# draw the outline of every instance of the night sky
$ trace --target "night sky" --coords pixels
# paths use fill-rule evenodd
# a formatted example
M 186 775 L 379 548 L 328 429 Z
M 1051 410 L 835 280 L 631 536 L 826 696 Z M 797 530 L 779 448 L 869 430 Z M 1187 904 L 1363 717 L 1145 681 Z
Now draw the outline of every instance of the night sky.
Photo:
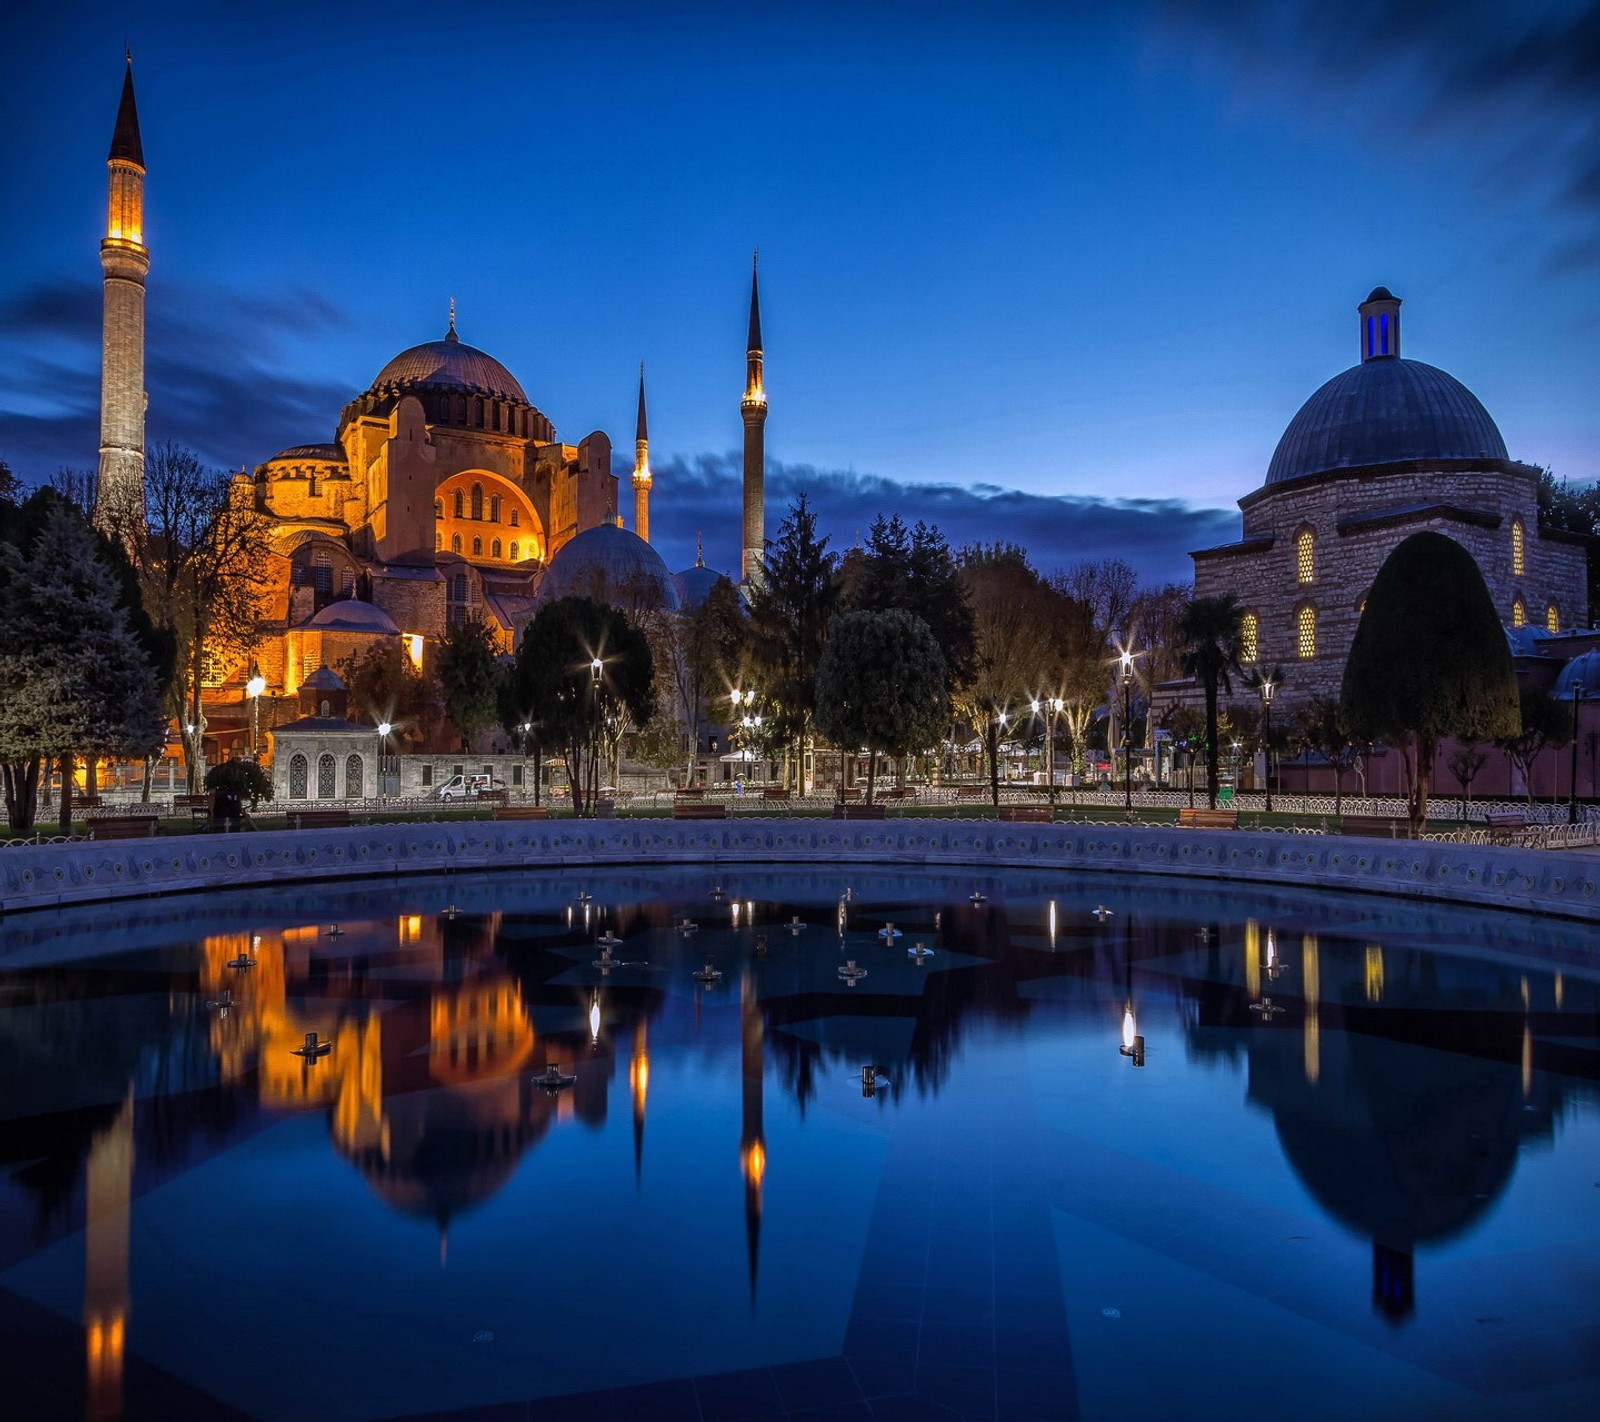
M 1380 282 L 1405 299 L 1405 354 L 1446 368 L 1480 395 L 1516 456 L 1581 481 L 1600 476 L 1600 9 L 1587 5 L 1414 0 L 1346 5 L 1180 0 L 1145 5 L 576 3 L 230 6 L 12 1 L 0 51 L 0 456 L 29 481 L 95 462 L 105 163 L 127 41 L 132 46 L 147 167 L 149 431 L 238 469 L 291 444 L 332 439 L 339 409 L 401 348 L 442 336 L 452 295 L 462 338 L 501 359 L 570 443 L 602 427 L 629 469 L 637 363 L 649 365 L 654 540 L 674 569 L 691 562 L 698 529 L 714 566 L 736 563 L 739 415 L 750 250 L 760 245 L 768 392 L 769 536 L 794 492 L 809 489 L 838 545 L 851 543 L 879 511 L 936 519 L 953 541 L 1022 541 L 1044 568 L 1119 552 L 1149 578 L 1189 578 L 1188 550 L 1236 535 L 1235 499 L 1259 485 L 1280 432 L 1313 388 L 1357 360 L 1355 303 Z

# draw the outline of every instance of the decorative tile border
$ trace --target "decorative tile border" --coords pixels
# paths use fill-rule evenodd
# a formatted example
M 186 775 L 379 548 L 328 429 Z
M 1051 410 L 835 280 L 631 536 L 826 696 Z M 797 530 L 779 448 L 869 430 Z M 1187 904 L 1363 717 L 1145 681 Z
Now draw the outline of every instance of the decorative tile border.
M 1120 826 L 1028 825 L 910 818 L 879 822 L 815 820 L 474 822 L 458 825 L 432 823 L 14 847 L 0 851 L 0 913 L 56 905 L 283 882 L 592 864 L 859 863 L 1172 875 L 1269 885 L 1350 890 L 1600 920 L 1600 855 L 1446 843 Z

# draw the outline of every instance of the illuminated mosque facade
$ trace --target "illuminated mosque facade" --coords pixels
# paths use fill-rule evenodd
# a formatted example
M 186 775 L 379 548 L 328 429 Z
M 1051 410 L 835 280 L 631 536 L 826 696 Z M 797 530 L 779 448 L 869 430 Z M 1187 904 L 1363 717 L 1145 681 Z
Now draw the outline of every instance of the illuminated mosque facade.
M 270 519 L 270 583 L 259 642 L 250 661 L 209 670 L 206 711 L 215 731 L 243 706 L 245 682 L 258 671 L 270 697 L 295 695 L 306 678 L 385 639 L 398 639 L 418 668 L 450 626 L 481 616 L 509 652 L 542 601 L 569 591 L 604 592 L 641 576 L 655 588 L 669 612 L 698 601 L 713 580 L 700 565 L 673 575 L 649 540 L 651 487 L 643 368 L 640 373 L 631 491 L 633 529 L 624 529 L 611 439 L 599 430 L 568 444 L 503 363 L 459 337 L 453 301 L 445 333 L 396 354 L 340 412 L 331 440 L 295 444 L 236 476 L 236 496 Z M 104 302 L 99 513 L 108 522 L 122 506 L 142 508 L 144 477 L 144 284 L 151 262 L 143 231 L 144 160 L 129 58 L 112 142 L 107 234 L 102 243 Z M 739 405 L 744 438 L 744 486 L 740 520 L 741 576 L 754 576 L 764 545 L 763 474 L 766 411 L 757 278 L 752 270 L 746 383 Z

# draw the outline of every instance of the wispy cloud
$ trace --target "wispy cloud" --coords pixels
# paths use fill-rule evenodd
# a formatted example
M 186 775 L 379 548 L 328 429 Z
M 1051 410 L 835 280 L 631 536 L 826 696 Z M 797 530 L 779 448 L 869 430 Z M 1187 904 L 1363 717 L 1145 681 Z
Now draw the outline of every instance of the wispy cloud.
M 766 483 L 767 533 L 770 538 L 793 500 L 805 492 L 837 551 L 852 545 L 880 514 L 936 523 L 954 548 L 973 542 L 1011 541 L 1025 546 L 1036 565 L 1049 572 L 1083 558 L 1124 557 L 1147 583 L 1191 580 L 1190 550 L 1237 538 L 1238 515 L 1230 511 L 1192 507 L 1177 499 L 1110 500 L 1074 495 L 1046 496 L 988 484 L 901 483 L 882 476 L 768 461 Z M 671 459 L 656 466 L 651 508 L 652 539 L 676 569 L 690 562 L 697 534 L 704 534 L 707 563 L 727 570 L 737 568 L 742 464 L 737 452 Z

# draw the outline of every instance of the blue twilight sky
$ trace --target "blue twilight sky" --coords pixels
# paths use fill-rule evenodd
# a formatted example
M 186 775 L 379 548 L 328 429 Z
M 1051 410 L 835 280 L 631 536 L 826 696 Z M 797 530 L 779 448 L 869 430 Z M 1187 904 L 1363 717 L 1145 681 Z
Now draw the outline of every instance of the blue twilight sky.
M 1122 5 L 548 0 L 450 5 L 11 2 L 0 55 L 0 455 L 29 480 L 95 461 L 100 267 L 107 151 L 127 39 L 133 48 L 146 162 L 150 435 L 189 442 L 218 464 L 253 465 L 287 444 L 332 438 L 339 409 L 401 348 L 442 335 L 452 294 L 463 339 L 502 359 L 569 442 L 603 427 L 629 465 L 637 363 L 648 362 L 656 542 L 674 568 L 690 562 L 699 529 L 714 566 L 737 562 L 736 474 L 749 251 L 760 244 L 768 385 L 769 534 L 795 491 L 808 489 L 841 544 L 882 511 L 935 518 L 957 544 L 982 537 L 1020 540 L 1044 567 L 1120 552 L 1148 578 L 1187 578 L 1186 550 L 1235 535 L 1234 499 L 1259 485 L 1279 434 L 1310 391 L 1357 359 L 1354 305 L 1379 282 L 1406 298 L 1406 354 L 1445 367 L 1481 396 L 1516 456 L 1581 481 L 1600 476 L 1600 7 L 1571 3 L 1373 0 L 1357 5 L 1177 0 Z

